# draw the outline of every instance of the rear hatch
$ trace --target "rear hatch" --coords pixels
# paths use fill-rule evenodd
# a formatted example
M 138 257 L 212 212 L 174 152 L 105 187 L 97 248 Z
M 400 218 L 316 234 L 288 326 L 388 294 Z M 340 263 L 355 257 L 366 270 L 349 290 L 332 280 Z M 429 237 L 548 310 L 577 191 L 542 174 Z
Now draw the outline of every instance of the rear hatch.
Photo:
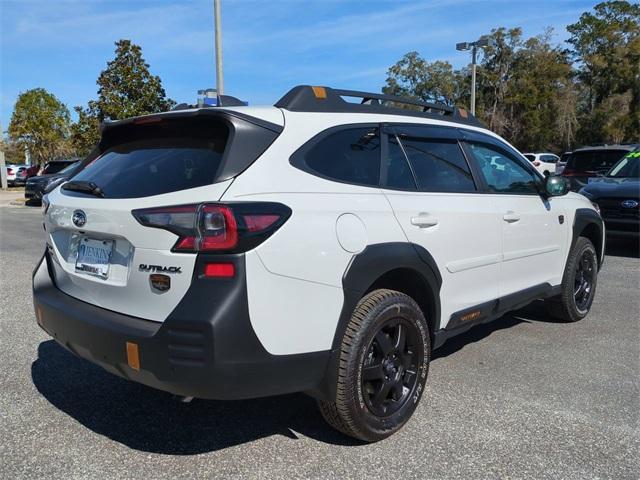
M 280 127 L 242 114 L 208 109 L 157 115 L 114 123 L 104 128 L 96 159 L 87 159 L 85 168 L 68 182 L 48 194 L 45 217 L 48 250 L 52 259 L 56 286 L 69 295 L 100 307 L 148 320 L 163 321 L 183 297 L 190 286 L 197 253 L 174 252 L 179 235 L 170 230 L 146 226 L 131 212 L 135 210 L 198 204 L 218 201 L 236 176 L 255 160 L 276 139 Z
M 572 185 L 572 189 L 577 189 L 588 183 L 588 178 L 602 176 L 604 176 L 612 166 L 626 154 L 630 150 L 622 148 L 600 148 L 591 150 L 579 150 L 574 152 L 569 156 L 562 172 L 563 176 L 571 177 Z

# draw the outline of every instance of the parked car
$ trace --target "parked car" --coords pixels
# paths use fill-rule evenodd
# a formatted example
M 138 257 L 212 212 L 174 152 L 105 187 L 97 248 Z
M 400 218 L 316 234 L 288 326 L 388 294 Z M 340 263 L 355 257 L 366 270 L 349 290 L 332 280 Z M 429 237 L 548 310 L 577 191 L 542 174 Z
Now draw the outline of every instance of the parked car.
M 27 180 L 25 190 L 25 197 L 28 201 L 33 202 L 40 203 L 44 195 L 48 189 L 51 189 L 71 177 L 82 168 L 82 161 L 77 160 L 56 173 L 35 176 Z
M 551 153 L 524 153 L 523 155 L 531 162 L 538 171 L 546 176 L 556 172 L 556 164 L 560 158 L 556 155 Z
M 606 145 L 600 146 L 584 147 L 573 151 L 569 157 L 562 173 L 563 176 L 569 179 L 572 191 L 578 191 L 587 184 L 590 178 L 592 178 L 605 175 L 615 163 L 628 153 L 634 150 L 637 145 Z
M 13 185 L 17 186 L 21 186 L 26 184 L 26 180 L 36 175 L 38 168 L 37 166 L 30 166 L 20 165 L 15 168 L 15 177 L 13 183 Z
M 15 181 L 17 171 L 19 167 L 19 165 L 9 164 L 11 165 L 6 165 L 7 181 L 8 186 L 13 186 Z
M 339 431 L 365 441 L 381 440 L 399 430 L 409 420 L 424 392 L 432 351 L 451 337 L 542 298 L 551 314 L 568 322 L 583 319 L 591 309 L 604 252 L 604 230 L 601 218 L 587 197 L 569 192 L 566 178 L 541 175 L 512 145 L 488 130 L 466 110 L 387 95 L 299 85 L 271 107 L 228 107 L 192 108 L 105 123 L 97 158 L 72 178 L 47 194 L 43 211 L 47 248 L 32 278 L 37 323 L 62 346 L 122 377 L 185 397 L 239 399 L 304 391 L 317 399 L 322 416 Z M 362 98 L 362 104 L 347 102 L 344 97 Z M 398 108 L 399 104 L 418 106 L 420 110 Z
M 580 192 L 598 206 L 606 227 L 607 234 L 622 237 L 640 237 L 640 148 L 627 154 L 612 167 L 603 178 L 591 178 L 589 184 L 582 188 Z
M 42 167 L 37 174 L 38 176 L 53 174 L 57 173 L 71 164 L 81 159 L 78 158 L 73 158 L 71 159 L 57 160 L 46 162 Z
M 555 170 L 556 175 L 561 175 L 572 152 L 571 151 L 567 151 L 562 154 L 560 158 L 556 164 L 556 172 Z

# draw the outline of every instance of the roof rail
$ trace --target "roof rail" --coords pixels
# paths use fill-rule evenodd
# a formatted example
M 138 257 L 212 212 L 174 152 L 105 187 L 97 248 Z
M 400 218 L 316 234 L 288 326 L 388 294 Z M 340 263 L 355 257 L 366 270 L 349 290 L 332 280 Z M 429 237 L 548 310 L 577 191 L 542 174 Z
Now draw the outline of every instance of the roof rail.
M 484 127 L 482 123 L 467 110 L 447 105 L 443 103 L 431 103 L 409 98 L 382 94 L 340 89 L 335 89 L 328 87 L 301 85 L 293 88 L 278 101 L 274 106 L 296 112 L 364 113 L 374 113 L 424 117 Z M 347 101 L 342 97 L 348 97 L 361 99 L 360 104 Z M 402 108 L 402 106 L 408 106 L 419 107 L 415 109 Z

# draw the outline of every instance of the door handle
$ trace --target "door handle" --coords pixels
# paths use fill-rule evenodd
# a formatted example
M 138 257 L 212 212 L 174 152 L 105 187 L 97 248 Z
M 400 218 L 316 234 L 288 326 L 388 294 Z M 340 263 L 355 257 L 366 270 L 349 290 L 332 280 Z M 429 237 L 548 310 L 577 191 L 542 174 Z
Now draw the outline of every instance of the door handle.
M 411 224 L 420 228 L 425 228 L 434 226 L 438 224 L 438 220 L 437 218 L 425 213 L 422 213 L 417 216 L 411 218 Z
M 514 223 L 519 221 L 520 219 L 520 215 L 512 211 L 507 211 L 503 216 L 503 220 L 507 222 L 508 223 Z

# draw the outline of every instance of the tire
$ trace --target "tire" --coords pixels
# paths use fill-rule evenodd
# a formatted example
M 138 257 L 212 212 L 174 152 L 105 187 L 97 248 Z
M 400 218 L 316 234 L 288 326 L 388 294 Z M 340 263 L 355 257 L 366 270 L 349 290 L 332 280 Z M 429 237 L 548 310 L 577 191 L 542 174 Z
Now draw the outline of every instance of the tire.
M 591 241 L 584 237 L 579 237 L 569 255 L 563 276 L 560 294 L 554 297 L 545 300 L 545 305 L 549 314 L 557 319 L 568 322 L 577 322 L 588 315 L 595 295 L 597 283 L 598 263 L 597 253 Z
M 380 441 L 398 431 L 411 417 L 423 393 L 428 372 L 431 349 L 428 325 L 420 308 L 411 297 L 393 290 L 381 289 L 372 292 L 363 297 L 356 307 L 344 334 L 339 351 L 339 367 L 335 399 L 331 401 L 318 400 L 319 408 L 325 420 L 337 430 L 349 436 L 368 442 Z

